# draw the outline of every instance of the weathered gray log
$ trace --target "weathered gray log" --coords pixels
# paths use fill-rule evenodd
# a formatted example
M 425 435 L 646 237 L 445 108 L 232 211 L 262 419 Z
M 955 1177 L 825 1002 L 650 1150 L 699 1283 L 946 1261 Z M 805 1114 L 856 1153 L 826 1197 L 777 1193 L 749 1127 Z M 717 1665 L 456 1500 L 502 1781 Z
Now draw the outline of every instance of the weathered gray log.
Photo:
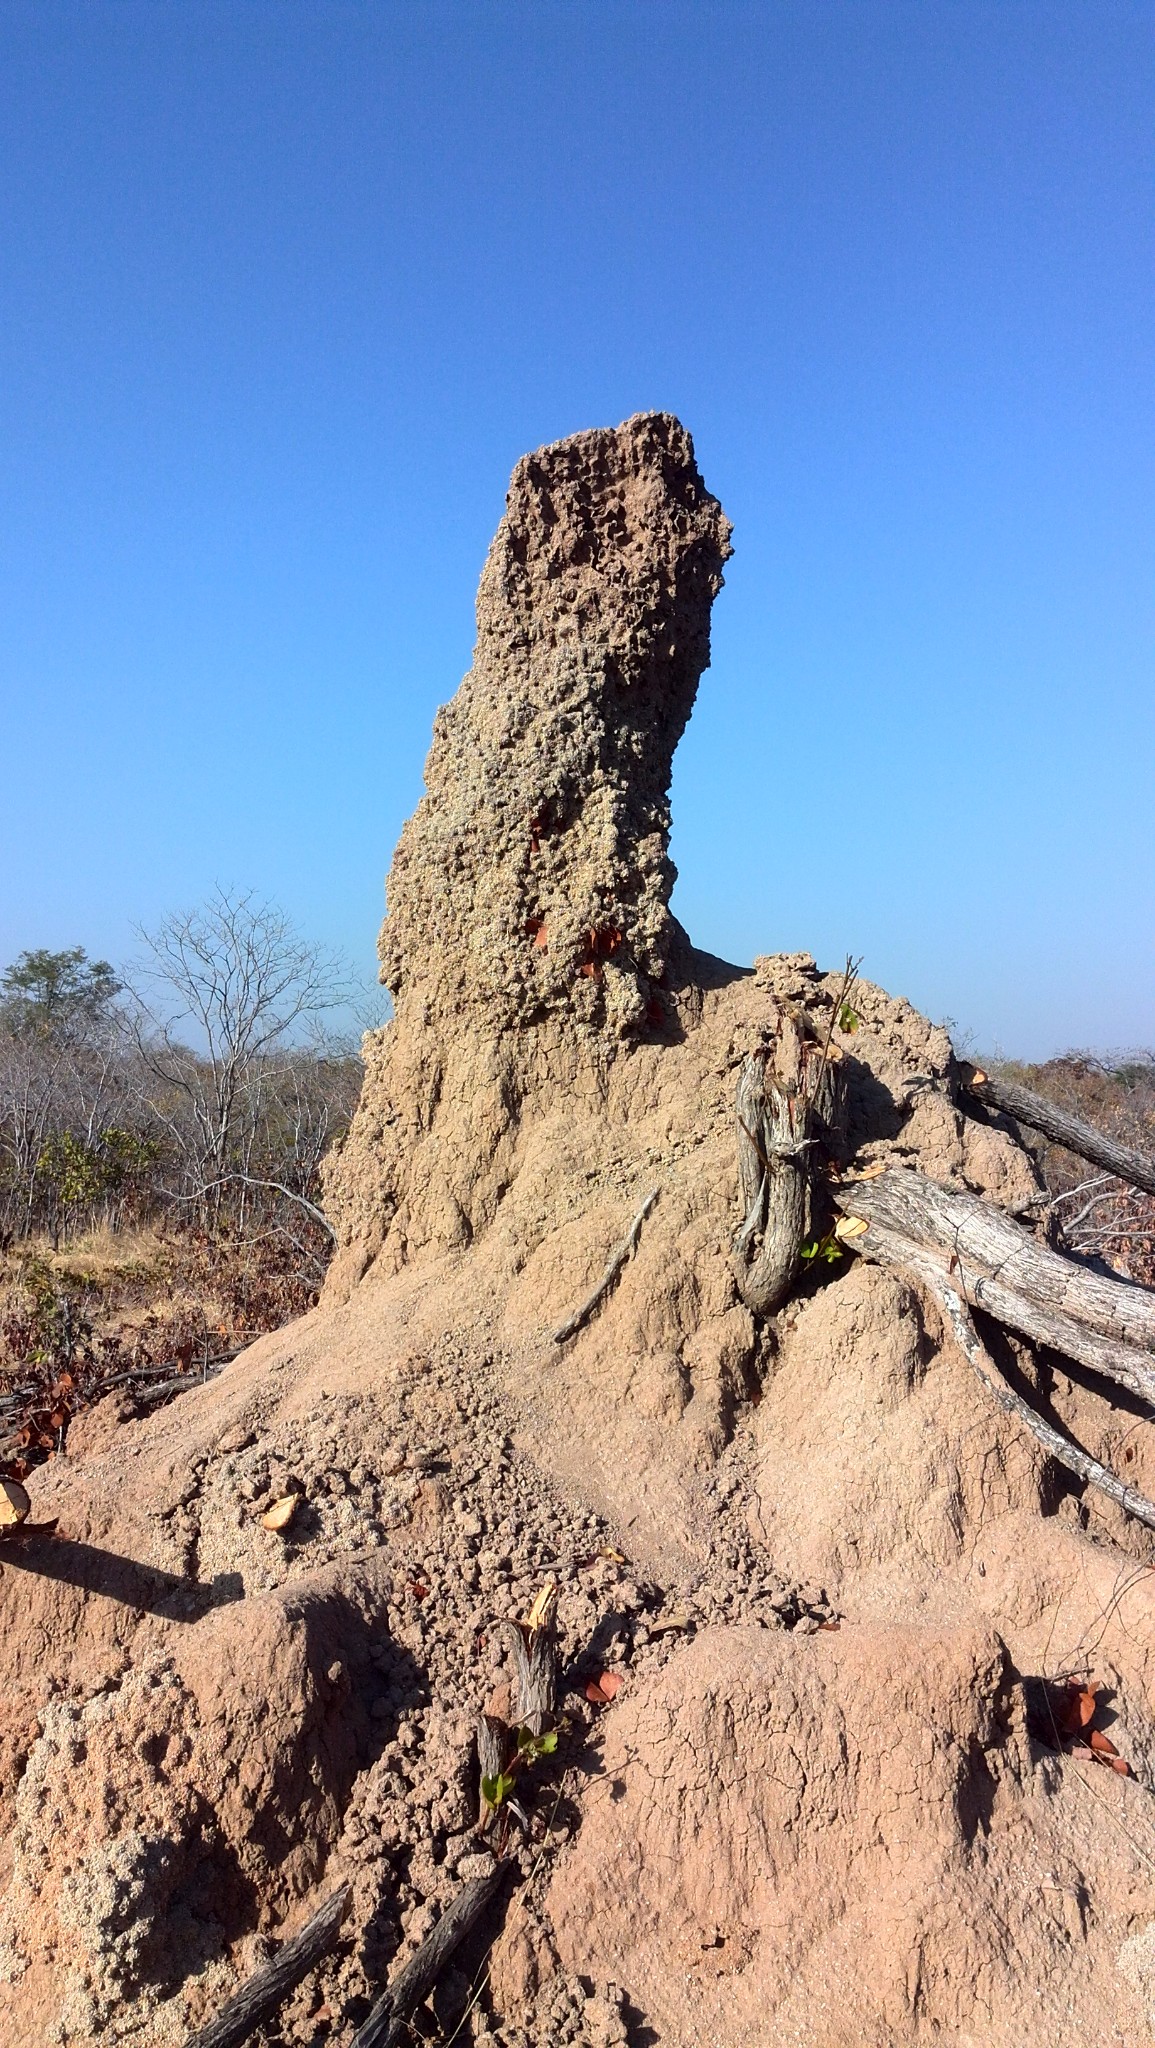
M 624 1267 L 636 1249 L 643 1223 L 658 1199 L 660 1189 L 655 1187 L 645 1198 L 623 1239 L 613 1252 L 599 1281 L 582 1303 L 552 1334 L 554 1342 L 559 1344 L 566 1341 L 581 1329 L 613 1285 Z
M 508 1866 L 500 1862 L 491 1874 L 470 1881 L 460 1891 L 423 1942 L 379 2000 L 355 2036 L 350 2048 L 396 2048 L 405 2036 L 410 2016 L 430 1994 L 444 1968 L 498 1891 Z
M 924 1262 L 921 1271 L 938 1285 L 951 1286 L 976 1309 L 1021 1336 L 1088 1367 L 1155 1406 L 1155 1360 L 1123 1343 L 1117 1343 L 1070 1317 L 1042 1309 L 996 1279 L 978 1273 L 938 1244 L 917 1246 Z M 865 1236 L 854 1239 L 854 1249 L 892 1265 L 899 1264 L 898 1250 L 914 1242 L 899 1231 L 890 1231 L 884 1223 L 872 1223 Z
M 966 1063 L 959 1063 L 964 1089 L 983 1105 L 995 1107 L 1073 1153 L 1147 1192 L 1155 1194 L 1155 1161 L 1117 1141 L 1026 1088 L 997 1077 L 988 1076 Z
M 937 1254 L 881 1226 L 873 1226 L 867 1236 L 853 1241 L 855 1250 L 886 1263 L 921 1282 L 943 1311 L 954 1339 L 981 1381 L 1002 1408 L 1022 1422 L 1050 1456 L 1086 1483 L 1095 1486 L 1135 1518 L 1155 1529 L 1155 1504 L 1120 1480 L 1110 1469 L 1086 1453 L 1044 1419 L 1006 1380 L 980 1339 L 960 1293 L 947 1276 Z
M 272 2015 L 302 1980 L 335 1946 L 351 1895 L 348 1885 L 331 1894 L 298 1934 L 286 1942 L 276 1955 L 243 1984 L 212 2022 L 187 2039 L 186 2048 L 235 2048 Z
M 798 1270 L 801 1248 L 811 1220 L 812 1156 L 822 1131 L 834 1124 L 839 1087 L 829 1050 L 818 1047 L 786 1013 L 781 1014 L 773 1042 L 755 1052 L 745 1061 L 738 1080 L 736 1107 L 739 1177 L 745 1216 L 734 1242 L 736 1279 L 744 1303 L 755 1315 L 769 1315 L 782 1302 Z
M 947 1257 L 954 1283 L 965 1298 L 1026 1336 L 1083 1363 L 1155 1403 L 1155 1294 L 1124 1280 L 1112 1280 L 1050 1250 L 993 1205 L 964 1190 L 949 1189 L 914 1170 L 890 1168 L 875 1179 L 843 1182 L 834 1192 L 839 1207 L 847 1213 L 886 1226 L 909 1240 L 939 1248 Z

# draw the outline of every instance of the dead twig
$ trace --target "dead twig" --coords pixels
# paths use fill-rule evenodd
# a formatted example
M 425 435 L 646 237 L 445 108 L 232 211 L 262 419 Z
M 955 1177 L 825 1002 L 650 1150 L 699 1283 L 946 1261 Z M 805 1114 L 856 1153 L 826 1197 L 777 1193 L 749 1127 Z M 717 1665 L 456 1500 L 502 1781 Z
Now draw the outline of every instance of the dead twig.
M 185 2048 L 235 2048 L 279 2008 L 300 1982 L 334 1948 L 352 1895 L 347 1885 L 332 1894 L 299 1932 L 284 1944 L 276 1956 L 254 1973 L 207 2026 L 188 2038 Z
M 162 1190 L 167 1200 L 173 1203 L 196 1203 L 204 1200 L 206 1196 L 234 1184 L 276 1192 L 302 1209 L 318 1227 L 326 1233 L 332 1243 L 337 1243 L 336 1232 L 322 1210 L 315 1204 L 280 1181 L 232 1171 L 206 1182 L 191 1193 L 179 1193 Z
M 643 1224 L 658 1199 L 660 1188 L 655 1187 L 646 1197 L 633 1220 L 624 1238 L 612 1254 L 598 1283 L 576 1311 L 552 1333 L 554 1343 L 562 1344 L 580 1330 L 615 1283 L 620 1273 L 636 1249 Z
M 819 1066 L 810 1085 L 810 1099 L 812 1103 L 816 1101 L 824 1073 L 831 1063 L 831 1051 L 834 1031 L 849 1003 L 849 999 L 857 983 L 862 962 L 862 956 L 857 961 L 849 953 L 846 958 L 840 989 L 833 1001 L 821 1050 Z M 858 1028 L 855 1022 L 851 1028 Z
M 428 1996 L 456 1949 L 470 1932 L 501 1886 L 509 1864 L 500 1862 L 491 1873 L 466 1884 L 382 1996 L 354 2038 L 350 2048 L 397 2048 L 407 2029 L 409 2017 Z

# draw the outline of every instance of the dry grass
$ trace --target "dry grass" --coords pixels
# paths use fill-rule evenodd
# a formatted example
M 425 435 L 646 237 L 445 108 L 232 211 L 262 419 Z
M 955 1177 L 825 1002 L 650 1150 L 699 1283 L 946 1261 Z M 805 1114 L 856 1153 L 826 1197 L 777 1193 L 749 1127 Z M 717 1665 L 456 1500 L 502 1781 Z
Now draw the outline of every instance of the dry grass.
M 258 1237 L 138 1228 L 94 1231 L 55 1251 L 47 1244 L 27 1244 L 0 1259 L 0 1472 L 19 1477 L 33 1464 L 62 1450 L 71 1418 L 115 1388 L 126 1414 L 148 1410 L 219 1367 L 254 1339 L 294 1318 L 315 1303 L 329 1242 L 318 1230 L 316 1246 L 305 1246 L 272 1230 Z
M 163 1263 L 165 1239 L 159 1230 L 149 1227 L 112 1228 L 105 1225 L 86 1232 L 54 1252 L 47 1241 L 30 1243 L 29 1249 L 46 1259 L 55 1271 L 99 1287 L 126 1280 L 146 1280 L 160 1271 Z

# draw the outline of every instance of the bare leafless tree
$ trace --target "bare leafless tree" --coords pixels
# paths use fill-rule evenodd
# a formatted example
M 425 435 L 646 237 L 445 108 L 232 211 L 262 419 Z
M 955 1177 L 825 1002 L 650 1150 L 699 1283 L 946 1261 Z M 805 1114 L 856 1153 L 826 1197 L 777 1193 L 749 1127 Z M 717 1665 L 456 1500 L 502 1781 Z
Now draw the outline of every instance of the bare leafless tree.
M 130 1084 L 126 1014 L 118 1001 L 122 985 L 107 962 L 89 961 L 82 947 L 59 952 L 40 949 L 24 953 L 0 978 L 0 1230 L 10 1241 L 43 1226 L 56 1237 L 71 1210 L 101 1202 L 114 1205 L 139 1136 L 134 1127 L 135 1091 Z
M 331 1107 L 304 1081 L 308 1069 L 317 1070 L 317 1028 L 321 1019 L 349 1001 L 348 981 L 333 953 L 304 940 L 283 912 L 250 893 L 218 889 L 206 904 L 141 933 L 146 953 L 133 980 L 137 999 L 136 1044 L 147 1088 L 148 1108 L 180 1167 L 183 1197 L 199 1204 L 210 1222 L 219 1217 L 226 1190 L 270 1181 L 262 1140 L 274 1121 L 293 1125 L 292 1159 L 310 1178 L 330 1133 Z M 289 1196 L 312 1208 L 303 1188 L 285 1184 Z

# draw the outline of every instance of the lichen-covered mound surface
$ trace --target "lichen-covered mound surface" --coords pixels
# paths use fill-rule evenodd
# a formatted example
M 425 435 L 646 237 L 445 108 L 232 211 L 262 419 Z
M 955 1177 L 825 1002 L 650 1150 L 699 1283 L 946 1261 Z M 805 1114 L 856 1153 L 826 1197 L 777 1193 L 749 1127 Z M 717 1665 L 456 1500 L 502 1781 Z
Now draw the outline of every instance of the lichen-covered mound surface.
M 476 1714 L 509 1711 L 508 1632 L 552 1577 L 565 1667 L 559 1746 L 532 1771 L 527 1833 L 492 1916 L 441 1979 L 424 2037 L 531 2048 L 651 2041 L 691 2048 L 1148 2041 L 1155 2012 L 1155 1580 L 1150 1536 L 1065 1480 L 990 1398 L 918 1289 L 843 1250 L 762 1324 L 741 1304 L 731 1253 L 740 1219 L 733 1096 L 742 1061 L 786 1012 L 839 1048 L 846 1092 L 845 1172 L 899 1159 L 1028 1217 L 1038 1185 L 1010 1131 L 959 1113 L 949 1040 L 904 1002 L 861 984 L 851 1031 L 838 1026 L 840 979 L 794 954 L 735 969 L 695 952 L 669 913 L 667 778 L 702 668 L 729 532 L 678 422 L 653 414 L 546 449 L 520 463 L 481 585 L 476 664 L 436 731 L 424 796 L 394 862 L 382 952 L 396 1017 L 369 1045 L 364 1100 L 327 1192 L 342 1243 L 323 1306 L 148 1420 L 86 1416 L 69 1452 L 33 1477 L 34 1513 L 59 1527 L 0 1545 L 5 1681 L 0 1694 L 0 2038 L 28 2044 L 180 2044 L 339 1882 L 352 1887 L 344 1941 L 254 2039 L 348 2044 L 374 1993 L 492 1852 L 477 1826 Z M 1147 1425 L 1022 1349 L 1015 1369 L 1085 1447 L 1155 1492 Z M 1132 1775 L 1062 1738 L 1066 1679 L 1077 1678 Z M 633 1252 L 573 1336 L 555 1342 L 643 1210 Z M 300 1503 L 281 1531 L 261 1514 L 291 1493 Z

